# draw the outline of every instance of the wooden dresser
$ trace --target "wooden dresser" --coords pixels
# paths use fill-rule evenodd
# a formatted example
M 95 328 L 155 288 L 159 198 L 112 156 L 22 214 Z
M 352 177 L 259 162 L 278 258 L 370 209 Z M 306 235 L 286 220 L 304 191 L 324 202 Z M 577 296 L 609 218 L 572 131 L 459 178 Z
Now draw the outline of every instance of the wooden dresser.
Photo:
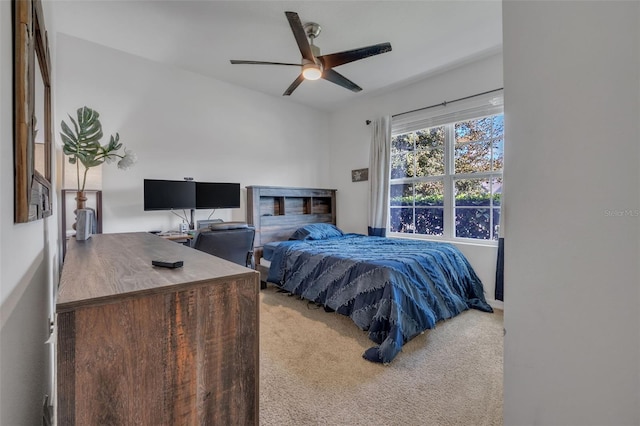
M 255 271 L 147 233 L 96 234 L 86 241 L 70 240 L 63 268 L 56 307 L 58 332 L 57 367 L 57 417 L 59 425 L 200 425 L 205 424 L 258 425 L 259 301 L 259 278 Z M 151 266 L 153 259 L 184 260 L 184 266 L 175 270 Z

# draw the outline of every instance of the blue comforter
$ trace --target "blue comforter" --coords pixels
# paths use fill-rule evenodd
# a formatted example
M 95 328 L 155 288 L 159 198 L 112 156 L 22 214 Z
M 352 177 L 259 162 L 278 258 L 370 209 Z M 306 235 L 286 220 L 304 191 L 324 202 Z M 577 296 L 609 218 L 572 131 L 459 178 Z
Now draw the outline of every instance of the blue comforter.
M 364 236 L 357 234 L 346 234 L 342 237 L 317 240 L 279 242 L 268 248 L 272 250 L 268 281 L 292 293 L 325 306 L 351 318 L 361 329 L 367 331 L 370 339 L 379 345 L 369 349 L 362 355 L 366 359 L 374 362 L 389 363 L 401 351 L 403 344 L 427 329 L 433 328 L 438 321 L 450 318 L 470 308 L 492 313 L 492 309 L 485 301 L 482 283 L 463 254 L 453 245 L 446 243 Z

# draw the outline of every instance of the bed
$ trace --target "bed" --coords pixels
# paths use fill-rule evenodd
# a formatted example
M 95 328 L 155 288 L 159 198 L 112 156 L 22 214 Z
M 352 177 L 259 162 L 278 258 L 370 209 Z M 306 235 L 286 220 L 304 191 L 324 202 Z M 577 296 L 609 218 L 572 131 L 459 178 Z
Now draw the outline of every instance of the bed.
M 335 227 L 335 235 L 268 243 L 264 247 L 263 255 L 270 263 L 267 281 L 291 293 L 319 304 L 330 310 L 350 317 L 357 326 L 368 333 L 368 338 L 377 344 L 364 352 L 363 357 L 371 362 L 390 363 L 402 349 L 404 344 L 423 331 L 434 327 L 438 321 L 451 318 L 470 308 L 493 312 L 484 297 L 482 284 L 465 257 L 455 246 L 447 243 L 365 236 L 358 234 L 344 234 Z M 334 225 L 322 224 L 318 226 L 324 229 Z M 309 226 L 295 232 L 305 231 Z
M 285 291 L 324 306 L 328 310 L 348 316 L 376 344 L 364 352 L 363 357 L 371 362 L 390 363 L 401 351 L 403 345 L 417 335 L 433 327 L 440 321 L 453 317 L 470 308 L 493 312 L 485 299 L 482 283 L 463 254 L 452 244 L 409 239 L 373 237 L 343 232 L 335 226 L 335 191 L 315 188 L 264 187 L 247 187 L 248 204 L 247 221 L 256 227 L 257 268 L 261 273 L 261 280 L 275 285 Z M 321 210 L 314 210 L 315 206 L 321 206 Z

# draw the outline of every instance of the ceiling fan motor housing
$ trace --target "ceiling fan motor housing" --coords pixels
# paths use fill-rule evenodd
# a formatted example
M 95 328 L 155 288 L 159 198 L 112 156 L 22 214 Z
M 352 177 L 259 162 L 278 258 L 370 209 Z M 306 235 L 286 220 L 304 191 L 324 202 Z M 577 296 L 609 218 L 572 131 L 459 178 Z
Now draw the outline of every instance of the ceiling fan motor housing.
M 314 62 L 302 57 L 302 75 L 308 80 L 316 80 L 320 78 L 324 69 L 324 65 L 319 57 L 321 53 L 319 47 L 313 44 L 313 37 L 310 37 L 310 48 L 313 56 Z M 319 25 L 317 31 L 319 34 Z

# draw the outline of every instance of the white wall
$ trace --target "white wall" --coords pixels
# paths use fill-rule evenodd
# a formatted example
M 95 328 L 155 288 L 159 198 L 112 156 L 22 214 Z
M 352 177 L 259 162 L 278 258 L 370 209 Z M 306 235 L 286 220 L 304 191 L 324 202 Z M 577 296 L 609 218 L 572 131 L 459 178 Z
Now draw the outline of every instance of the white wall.
M 331 118 L 331 172 L 333 179 L 332 184 L 337 190 L 337 225 L 347 232 L 367 233 L 368 210 L 368 182 L 351 182 L 350 170 L 368 167 L 371 130 L 364 122 L 368 119 L 373 119 L 387 114 L 391 115 L 495 89 L 502 88 L 502 55 L 497 53 L 445 70 L 387 94 L 365 96 L 360 100 L 332 113 Z M 487 300 L 495 306 L 502 307 L 501 303 L 494 300 L 497 247 L 455 243 L 468 258 L 484 285 Z
M 324 112 L 296 104 L 287 99 L 273 97 L 184 71 L 59 33 L 56 105 L 59 117 L 66 120 L 66 113 L 75 114 L 76 108 L 86 105 L 100 112 L 106 143 L 110 134 L 119 132 L 121 141 L 137 153 L 139 163 L 125 172 L 111 164 L 102 167 L 103 180 L 104 232 L 120 232 L 177 229 L 180 219 L 169 212 L 143 212 L 143 178 L 182 180 L 185 176 L 200 181 L 240 182 L 242 186 L 262 185 L 326 187 L 329 183 L 328 115 Z M 243 188 L 241 209 L 218 210 L 211 216 L 229 220 L 245 220 L 245 193 Z M 196 211 L 196 219 L 206 219 L 211 210 Z
M 11 2 L 0 1 L 0 100 L 0 192 L 2 199 L 0 206 L 0 425 L 33 425 L 42 423 L 42 407 L 45 394 L 52 395 L 49 345 L 44 344 L 48 337 L 48 321 L 53 305 L 53 289 L 57 287 L 58 278 L 58 217 L 56 213 L 46 219 L 24 224 L 14 224 L 13 201 L 13 136 L 12 37 Z M 45 3 L 45 22 L 48 29 L 53 28 L 48 7 Z M 53 206 L 57 206 L 57 197 L 52 193 Z M 53 52 L 55 46 L 49 45 Z
M 505 129 L 508 146 L 505 150 L 505 180 L 507 187 L 507 218 L 505 232 L 505 308 L 504 391 L 505 425 L 640 425 L 640 296 L 640 244 L 640 149 L 640 97 L 639 2 L 566 2 L 508 1 L 503 3 L 505 102 Z

